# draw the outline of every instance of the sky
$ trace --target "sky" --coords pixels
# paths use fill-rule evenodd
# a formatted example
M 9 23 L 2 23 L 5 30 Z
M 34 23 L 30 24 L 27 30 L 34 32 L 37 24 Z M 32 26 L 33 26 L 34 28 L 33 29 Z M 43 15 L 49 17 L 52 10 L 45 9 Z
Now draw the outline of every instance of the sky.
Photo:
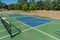
M 1 0 L 1 2 L 8 4 L 6 5 L 13 3 L 17 3 L 19 1 L 17 0 Z M 37 0 L 34 1 L 37 2 Z M 29 1 L 30 0 L 28 0 L 28 1 Z
M 19 1 L 17 0 L 1 0 L 2 2 L 8 4 L 6 5 L 13 3 L 17 3 Z M 38 0 L 35 0 L 36 3 Z M 31 0 L 27 0 L 29 1 Z
M 1 2 L 8 4 L 15 3 L 17 3 L 17 0 L 1 0 Z

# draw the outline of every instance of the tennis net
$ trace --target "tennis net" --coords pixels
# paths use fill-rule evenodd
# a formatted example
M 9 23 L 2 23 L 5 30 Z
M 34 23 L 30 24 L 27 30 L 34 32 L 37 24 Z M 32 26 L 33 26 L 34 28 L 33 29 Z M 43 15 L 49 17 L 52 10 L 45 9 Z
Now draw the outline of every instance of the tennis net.
M 10 34 L 11 38 L 12 38 L 21 33 L 21 30 L 19 29 L 9 22 L 7 22 L 9 21 L 3 18 L 1 16 L 0 19 L 2 23 L 6 29 L 9 34 Z

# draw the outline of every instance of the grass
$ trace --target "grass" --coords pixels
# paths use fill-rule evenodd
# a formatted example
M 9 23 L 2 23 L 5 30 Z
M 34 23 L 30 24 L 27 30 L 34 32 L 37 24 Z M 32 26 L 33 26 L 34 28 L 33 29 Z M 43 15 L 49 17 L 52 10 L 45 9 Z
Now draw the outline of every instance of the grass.
M 51 23 L 49 23 L 45 25 L 43 25 L 35 28 L 32 28 L 22 23 L 18 22 L 12 18 L 13 18 L 15 18 L 14 16 L 13 18 L 7 16 L 6 15 L 2 15 L 5 16 L 14 25 L 19 28 L 22 32 L 22 33 L 16 36 L 14 38 L 10 38 L 10 36 L 8 36 L 9 35 L 0 21 L 0 38 L 1 40 L 59 40 L 60 39 L 60 35 L 55 34 L 56 31 L 60 31 L 60 20 L 54 20 L 54 22 Z M 23 16 L 20 16 L 23 17 Z M 2 31 L 2 30 L 4 30 Z M 48 18 L 49 19 L 49 18 Z M 3 37 L 3 38 L 2 37 Z M 1 38 L 2 38 L 2 39 Z

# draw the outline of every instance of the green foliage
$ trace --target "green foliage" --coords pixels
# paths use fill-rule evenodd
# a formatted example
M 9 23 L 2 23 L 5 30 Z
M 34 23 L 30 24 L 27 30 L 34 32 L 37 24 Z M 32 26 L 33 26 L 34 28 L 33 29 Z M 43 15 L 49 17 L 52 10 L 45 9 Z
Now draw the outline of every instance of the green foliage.
M 24 4 L 26 2 L 27 4 L 27 0 L 22 0 L 22 4 Z
M 37 8 L 38 10 L 42 10 L 44 6 L 43 1 L 41 0 L 37 2 Z
M 0 8 L 2 8 L 3 7 L 3 3 L 0 2 Z
M 58 4 L 59 3 L 55 0 L 52 2 L 52 9 L 55 10 L 56 10 Z
M 18 3 L 16 4 L 22 4 L 22 0 L 18 0 Z
M 17 4 L 16 7 L 17 10 L 21 10 L 22 9 L 22 5 L 21 4 Z
M 35 1 L 31 1 L 29 4 L 29 10 L 35 10 L 36 8 L 36 4 L 33 2 Z
M 27 2 L 27 0 L 18 0 L 18 3 L 16 4 L 11 4 L 7 6 L 6 7 L 10 10 L 26 10 L 24 11 L 31 10 L 37 10 L 35 9 L 40 10 L 44 10 L 42 9 L 49 10 L 60 10 L 60 1 L 55 0 L 51 1 L 52 0 L 45 0 L 47 1 L 39 0 L 36 4 L 35 0 L 31 0 L 30 2 Z M 3 5 L 0 1 L 0 8 L 4 7 L 3 6 Z
M 57 3 L 56 10 L 60 10 L 60 2 L 58 5 Z
M 8 5 L 8 9 L 11 10 L 15 10 L 16 9 L 15 6 L 17 5 L 13 4 L 9 4 L 11 5 Z
M 44 4 L 44 9 L 46 10 L 50 10 L 51 8 L 51 0 L 46 0 L 46 2 Z
M 17 10 L 21 10 L 22 8 L 22 0 L 18 0 L 18 2 L 16 6 L 16 8 Z
M 22 10 L 27 11 L 28 9 L 28 3 L 25 2 L 22 7 Z

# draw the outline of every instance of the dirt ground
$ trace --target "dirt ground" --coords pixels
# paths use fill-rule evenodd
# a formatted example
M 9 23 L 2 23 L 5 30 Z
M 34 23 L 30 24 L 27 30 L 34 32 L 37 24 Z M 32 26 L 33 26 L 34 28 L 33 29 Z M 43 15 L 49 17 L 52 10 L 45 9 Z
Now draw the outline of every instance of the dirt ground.
M 60 11 L 55 11 L 49 10 L 51 11 L 43 10 L 39 10 L 31 11 L 27 11 L 15 10 L 12 10 L 8 11 L 4 11 L 1 13 L 5 14 L 14 13 L 18 13 L 27 15 L 38 16 L 48 17 L 54 19 L 60 20 Z

